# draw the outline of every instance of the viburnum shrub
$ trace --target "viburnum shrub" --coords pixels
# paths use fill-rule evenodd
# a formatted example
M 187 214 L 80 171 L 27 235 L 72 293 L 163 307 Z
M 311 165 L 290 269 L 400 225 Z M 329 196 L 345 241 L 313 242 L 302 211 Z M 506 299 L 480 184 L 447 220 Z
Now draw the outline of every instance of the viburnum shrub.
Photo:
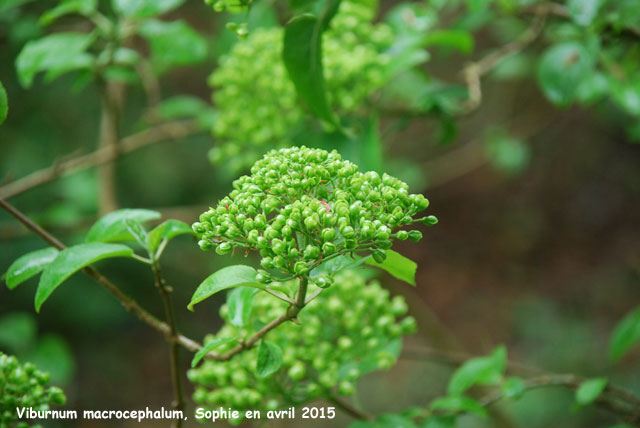
M 272 374 L 256 364 L 261 348 L 254 348 L 226 362 L 209 361 L 188 372 L 188 378 L 198 386 L 193 396 L 194 401 L 211 409 L 220 408 L 272 410 L 301 404 L 315 399 L 355 393 L 355 383 L 361 375 L 376 369 L 387 369 L 395 363 L 401 346 L 401 336 L 415 332 L 416 324 L 414 317 L 404 317 L 408 307 L 401 295 L 389 299 L 389 293 L 375 281 L 366 284 L 364 279 L 353 271 L 345 271 L 336 277 L 337 286 L 323 292 L 298 315 L 300 325 L 288 323 L 268 333 L 265 338 L 282 349 L 282 366 Z M 221 307 L 220 314 L 226 323 L 218 333 L 205 338 L 205 343 L 224 342 L 217 350 L 227 351 L 252 333 L 250 326 L 255 324 L 264 325 L 286 310 L 286 304 L 265 293 L 256 293 L 246 327 L 238 327 L 233 324 L 233 315 L 228 304 Z M 297 285 L 295 281 L 278 284 L 278 289 L 293 296 Z M 319 291 L 314 285 L 308 290 L 313 293 Z
M 202 214 L 199 222 L 193 223 L 193 229 L 200 238 L 199 245 L 204 250 L 215 248 L 217 253 L 223 255 L 235 250 L 260 252 L 262 266 L 266 269 L 275 269 L 292 276 L 308 277 L 310 271 L 322 262 L 338 256 L 369 251 L 377 262 L 383 262 L 393 239 L 419 241 L 423 234 L 417 230 L 397 230 L 401 227 L 419 222 L 431 225 L 438 221 L 434 216 L 414 218 L 416 214 L 426 209 L 430 203 L 422 194 L 409 194 L 407 184 L 386 174 L 380 175 L 373 171 L 361 173 L 355 164 L 342 159 L 338 153 L 304 147 L 272 150 L 252 167 L 250 176 L 243 176 L 233 182 L 234 190 L 214 207 Z M 322 287 L 330 285 L 331 277 L 319 276 L 313 282 Z M 263 270 L 258 277 L 259 282 L 269 283 L 272 275 Z
M 19 422 L 16 408 L 32 408 L 37 411 L 44 411 L 49 410 L 51 405 L 63 405 L 66 401 L 66 397 L 60 388 L 53 386 L 46 387 L 50 378 L 49 374 L 40 371 L 31 363 L 20 364 L 17 358 L 0 352 L 0 427 L 6 427 L 25 428 L 31 426 L 27 422 Z
M 227 56 L 222 57 L 219 65 L 208 80 L 214 90 L 213 99 L 218 111 L 212 130 L 217 139 L 216 145 L 210 152 L 210 159 L 215 162 L 224 161 L 226 166 L 236 170 L 249 166 L 268 149 L 289 146 L 306 116 L 305 111 L 309 109 L 301 103 L 282 59 L 284 30 L 280 27 L 255 29 L 245 40 L 238 41 Z M 390 58 L 386 51 L 393 40 L 393 33 L 387 24 L 371 24 L 375 11 L 372 6 L 344 0 L 329 27 L 322 35 L 324 57 L 323 61 L 324 77 L 329 105 L 340 115 L 364 115 L 369 97 L 385 83 L 388 77 L 386 70 Z

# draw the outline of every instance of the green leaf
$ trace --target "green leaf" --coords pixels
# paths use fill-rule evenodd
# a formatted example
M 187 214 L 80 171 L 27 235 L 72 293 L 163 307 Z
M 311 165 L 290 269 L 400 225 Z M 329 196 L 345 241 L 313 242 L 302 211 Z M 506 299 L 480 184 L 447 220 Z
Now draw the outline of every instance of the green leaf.
M 148 18 L 163 14 L 176 8 L 183 4 L 186 0 L 116 0 L 112 0 L 112 4 L 113 8 L 116 12 L 129 18 Z
M 162 101 L 157 108 L 160 117 L 164 119 L 171 119 L 193 117 L 198 116 L 201 112 L 209 107 L 203 100 L 197 97 L 193 96 L 179 95 L 181 96 L 175 96 Z
M 503 397 L 511 399 L 515 399 L 520 398 L 523 394 L 525 390 L 525 384 L 522 378 L 514 376 L 506 379 L 505 380 L 501 388 L 501 393 Z
M 455 428 L 456 424 L 457 417 L 454 415 L 443 415 L 441 416 L 435 416 L 427 418 L 420 426 L 420 428 Z
M 7 93 L 1 81 L 0 82 L 0 124 L 1 124 L 6 120 L 8 113 L 8 100 Z
M 348 256 L 341 255 L 323 262 L 310 271 L 310 277 L 313 278 L 322 275 L 327 275 L 332 276 L 344 269 L 355 269 L 367 261 L 369 257 L 363 258 L 355 256 L 353 258 Z
M 449 396 L 436 399 L 429 406 L 431 410 L 440 410 L 459 413 L 472 413 L 484 418 L 488 418 L 488 412 L 482 405 L 475 400 L 464 396 Z
M 63 0 L 60 4 L 44 13 L 40 18 L 39 23 L 45 26 L 50 24 L 62 16 L 70 14 L 78 14 L 88 16 L 97 9 L 97 0 Z
M 266 285 L 259 283 L 256 279 L 257 271 L 251 267 L 243 265 L 236 265 L 226 267 L 217 271 L 204 280 L 198 287 L 192 297 L 188 307 L 189 310 L 193 311 L 193 306 L 198 303 L 221 291 L 242 286 L 248 286 L 264 290 Z
M 34 1 L 32 0 L 3 0 L 0 4 L 0 12 L 3 12 L 10 9 L 10 8 L 17 7 L 22 5 Z
M 612 361 L 618 361 L 634 346 L 640 342 L 640 306 L 639 306 L 624 317 L 616 326 L 613 332 L 609 347 L 609 356 Z
M 574 100 L 581 82 L 591 74 L 593 70 L 593 60 L 590 53 L 584 45 L 576 42 L 566 42 L 551 47 L 545 51 L 541 58 L 538 68 L 538 81 L 545 95 L 551 102 L 560 106 L 567 106 Z
M 416 425 L 408 418 L 404 416 L 396 414 L 383 414 L 376 419 L 375 428 L 416 428 Z
M 379 120 L 376 114 L 367 122 L 368 128 L 360 146 L 360 160 L 359 165 L 363 171 L 375 171 L 382 174 L 383 166 L 383 162 L 382 143 L 379 131 Z
M 266 377 L 274 373 L 279 370 L 282 364 L 282 350 L 277 344 L 263 340 L 262 341 L 257 351 L 256 372 L 259 377 Z
M 371 256 L 367 258 L 366 263 L 373 266 L 383 269 L 396 278 L 408 283 L 409 284 L 415 286 L 415 275 L 417 268 L 417 264 L 411 260 L 392 250 L 386 250 L 386 259 L 381 263 L 377 263 Z
M 39 39 L 28 42 L 23 48 L 16 59 L 16 68 L 19 80 L 23 87 L 28 88 L 32 85 L 35 75 L 41 71 L 49 71 L 47 78 L 51 79 L 69 71 L 89 68 L 93 61 L 93 57 L 84 51 L 92 44 L 94 37 L 90 34 L 70 32 L 61 32 L 52 34 Z
M 167 240 L 168 241 L 179 235 L 188 234 L 195 235 L 191 227 L 185 223 L 179 220 L 169 219 L 157 226 L 148 234 L 147 241 L 147 246 L 152 253 L 155 253 L 163 240 Z
M 576 24 L 583 26 L 587 26 L 592 23 L 592 22 L 597 15 L 599 9 L 603 2 L 602 0 L 568 0 L 568 10 L 571 17 Z
M 492 385 L 497 384 L 501 381 L 506 365 L 507 352 L 504 346 L 499 346 L 488 356 L 474 358 L 469 360 L 462 365 L 453 373 L 448 386 L 448 394 L 454 396 L 459 395 L 474 385 Z
M 240 328 L 246 326 L 249 320 L 251 313 L 253 300 L 256 292 L 255 288 L 243 286 L 234 289 L 227 294 L 228 317 L 230 323 L 235 326 Z
M 429 33 L 423 38 L 423 46 L 427 47 L 433 45 L 457 50 L 463 53 L 468 54 L 472 52 L 474 47 L 474 40 L 472 36 L 468 31 L 456 29 L 449 30 L 436 30 Z
M 35 304 L 36 312 L 39 312 L 42 305 L 56 288 L 69 277 L 79 270 L 102 259 L 120 257 L 133 257 L 133 250 L 125 245 L 92 242 L 73 246 L 59 252 L 53 261 L 44 269 L 39 282 L 35 297 Z
M 604 377 L 589 379 L 581 383 L 577 390 L 575 395 L 576 401 L 579 405 L 584 406 L 590 404 L 596 400 L 604 390 L 608 382 L 608 378 Z
M 52 247 L 42 249 L 28 253 L 15 260 L 10 266 L 8 270 L 3 276 L 9 289 L 13 289 L 25 281 L 41 272 L 58 254 L 58 250 Z
M 39 339 L 34 350 L 26 355 L 23 360 L 31 362 L 41 370 L 51 374 L 51 381 L 58 384 L 65 384 L 69 382 L 73 376 L 75 369 L 75 363 L 73 353 L 68 344 L 62 337 L 52 334 L 43 336 Z
M 181 20 L 169 22 L 165 22 L 156 20 L 151 20 L 143 22 L 139 29 L 139 33 L 149 41 L 151 50 L 151 61 L 154 68 L 159 74 L 164 73 L 174 67 L 199 63 L 206 59 L 208 49 L 207 44 L 203 37 L 185 22 Z
M 126 220 L 134 220 L 141 223 L 160 218 L 161 214 L 157 211 L 142 209 L 121 209 L 110 213 L 104 216 L 95 223 L 89 231 L 85 240 L 87 242 L 103 242 L 126 241 L 131 241 L 135 239 L 128 229 Z
M 37 324 L 32 314 L 21 312 L 14 312 L 4 315 L 0 320 L 0 345 L 4 348 L 8 348 L 17 354 L 29 347 L 36 338 L 37 328 Z
M 528 146 L 520 139 L 501 133 L 489 135 L 486 142 L 486 150 L 487 156 L 491 164 L 498 170 L 506 174 L 515 174 L 522 171 L 528 163 L 530 158 L 530 151 Z
M 147 249 L 147 242 L 148 234 L 142 225 L 138 221 L 129 218 L 124 221 L 128 231 L 133 236 L 135 240 L 142 248 Z
M 236 338 L 231 338 L 225 337 L 223 338 L 217 338 L 204 344 L 203 348 L 198 351 L 194 356 L 191 363 L 192 368 L 196 367 L 199 362 L 204 358 L 204 356 L 216 348 L 224 344 L 236 341 Z
M 289 76 L 294 84 L 298 96 L 303 100 L 316 116 L 335 126 L 340 128 L 338 120 L 330 109 L 326 95 L 323 69 L 322 50 L 322 34 L 337 11 L 341 0 L 323 0 L 323 10 L 317 15 L 305 14 L 297 16 L 290 20 L 285 27 L 283 54 L 283 60 Z

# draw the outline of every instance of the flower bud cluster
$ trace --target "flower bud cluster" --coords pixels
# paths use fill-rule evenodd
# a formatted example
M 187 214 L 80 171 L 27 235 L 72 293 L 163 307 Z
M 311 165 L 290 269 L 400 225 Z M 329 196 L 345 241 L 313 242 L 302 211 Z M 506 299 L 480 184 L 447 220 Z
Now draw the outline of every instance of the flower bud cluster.
M 31 363 L 20 364 L 17 358 L 0 353 L 0 427 L 8 427 L 25 428 L 31 425 L 17 420 L 16 408 L 32 408 L 37 411 L 48 410 L 51 404 L 61 405 L 65 403 L 66 399 L 62 390 L 54 386 L 48 387 L 46 386 L 49 381 L 49 375 L 40 371 Z
M 222 256 L 236 249 L 244 252 L 258 251 L 262 257 L 261 264 L 267 270 L 274 269 L 296 276 L 305 276 L 321 262 L 340 255 L 370 251 L 379 263 L 387 257 L 385 251 L 392 246 L 392 239 L 419 241 L 423 235 L 417 230 L 396 230 L 419 221 L 434 225 L 438 220 L 433 216 L 414 219 L 414 215 L 428 207 L 429 201 L 421 194 L 409 194 L 407 184 L 391 176 L 374 172 L 360 173 L 356 165 L 341 158 L 336 151 L 330 152 L 301 146 L 275 150 L 268 153 L 252 167 L 250 176 L 242 176 L 233 183 L 234 190 L 214 207 L 203 213 L 192 227 L 200 239 L 199 244 L 203 250 L 214 249 Z M 258 279 L 266 283 L 270 282 L 270 275 L 264 270 Z
M 401 345 L 401 336 L 416 332 L 416 321 L 412 316 L 405 317 L 408 305 L 401 296 L 390 298 L 389 292 L 374 281 L 366 284 L 364 279 L 353 271 L 345 271 L 335 278 L 341 286 L 325 290 L 297 315 L 301 325 L 286 323 L 268 333 L 265 339 L 278 345 L 283 352 L 281 369 L 266 377 L 257 377 L 256 372 L 257 349 L 254 348 L 237 355 L 227 362 L 206 361 L 199 367 L 188 372 L 189 381 L 197 385 L 193 396 L 194 402 L 212 409 L 223 408 L 267 410 L 283 408 L 334 395 L 351 395 L 355 393 L 357 378 L 369 371 L 390 368 L 396 361 Z M 265 293 L 258 293 L 254 298 L 250 325 L 262 326 L 286 311 L 287 304 Z M 207 337 L 207 341 L 219 338 L 243 338 L 253 333 L 252 329 L 235 327 L 229 323 L 228 307 L 224 305 L 221 309 L 221 314 L 226 323 L 216 335 Z M 294 292 L 298 281 L 291 281 L 278 286 Z M 318 289 L 311 284 L 310 293 Z M 228 348 L 234 347 L 234 343 L 229 343 Z
M 292 140 L 304 125 L 303 120 L 308 117 L 305 109 L 300 103 L 294 86 L 287 73 L 282 59 L 283 28 L 277 27 L 253 30 L 246 39 L 237 42 L 228 55 L 224 56 L 208 81 L 214 89 L 213 100 L 219 111 L 212 131 L 217 140 L 216 145 L 210 152 L 212 162 L 224 161 L 226 167 L 236 171 L 251 165 L 257 158 L 269 149 L 290 146 Z M 390 27 L 385 24 L 371 24 L 375 10 L 370 6 L 348 1 L 342 1 L 338 12 L 323 35 L 323 62 L 326 91 L 330 107 L 340 115 L 357 114 L 365 108 L 367 99 L 386 82 L 386 73 L 389 57 L 385 52 L 391 44 L 393 37 Z

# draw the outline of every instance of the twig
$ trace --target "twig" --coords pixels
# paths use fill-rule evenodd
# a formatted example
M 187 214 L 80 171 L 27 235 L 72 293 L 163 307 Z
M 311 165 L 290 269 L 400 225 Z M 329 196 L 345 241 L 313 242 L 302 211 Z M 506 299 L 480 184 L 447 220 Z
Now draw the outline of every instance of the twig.
M 117 153 L 108 148 L 101 148 L 89 154 L 76 157 L 53 165 L 30 174 L 22 178 L 0 187 L 0 198 L 8 199 L 36 187 L 62 177 L 93 167 L 114 161 L 120 155 L 132 152 L 151 144 L 163 141 L 169 138 L 182 138 L 197 132 L 198 128 L 194 120 L 180 120 L 159 125 L 132 135 L 121 140 Z
M 118 111 L 116 98 L 118 90 L 117 84 L 113 82 L 107 82 L 100 85 L 101 93 L 101 117 L 99 139 L 98 147 L 114 158 L 118 156 L 118 145 L 119 140 L 118 133 Z M 112 163 L 103 163 L 98 169 L 98 205 L 101 216 L 118 208 L 115 167 Z
M 526 375 L 535 376 L 525 380 L 525 390 L 550 386 L 563 386 L 575 391 L 587 378 L 573 374 L 560 374 L 550 373 L 543 370 L 513 361 L 507 361 L 507 371 Z M 634 414 L 631 410 L 640 408 L 640 398 L 630 391 L 616 386 L 609 385 L 604 389 L 605 398 L 596 403 L 607 410 L 630 417 L 632 421 L 636 421 Z M 457 367 L 477 356 L 465 352 L 441 350 L 427 347 L 413 347 L 404 350 L 401 358 L 405 358 L 436 361 Z M 499 392 L 486 395 L 479 400 L 482 405 L 487 407 L 502 399 L 503 395 Z M 617 401 L 624 403 L 627 407 L 621 408 Z
M 347 413 L 354 418 L 367 421 L 373 421 L 375 417 L 357 408 L 350 403 L 338 397 L 332 396 L 329 399 L 330 402 L 334 404 L 346 413 Z
M 489 54 L 477 61 L 467 64 L 463 69 L 463 73 L 467 86 L 469 97 L 464 105 L 462 113 L 466 114 L 474 110 L 480 106 L 482 98 L 481 78 L 507 57 L 523 50 L 535 40 L 540 34 L 544 26 L 546 14 L 538 14 L 534 20 L 533 24 L 526 30 L 515 40 L 502 46 L 495 51 Z
M 170 365 L 174 397 L 173 406 L 174 410 L 181 411 L 184 409 L 184 399 L 181 379 L 177 335 L 176 323 L 170 294 L 171 290 L 166 283 L 162 276 L 158 260 L 154 258 L 152 265 L 156 286 L 162 299 L 165 310 L 166 319 L 170 329 L 170 336 L 167 341 L 169 345 L 170 357 Z M 172 427 L 176 428 L 180 428 L 182 424 L 182 418 L 177 418 L 172 421 Z

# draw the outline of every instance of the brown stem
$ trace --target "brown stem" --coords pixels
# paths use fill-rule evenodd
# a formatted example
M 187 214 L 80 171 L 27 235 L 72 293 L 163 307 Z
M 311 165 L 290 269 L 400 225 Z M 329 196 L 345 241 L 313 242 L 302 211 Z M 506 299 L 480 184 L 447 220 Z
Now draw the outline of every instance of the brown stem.
M 115 158 L 118 151 L 118 111 L 117 107 L 116 96 L 118 89 L 113 82 L 108 82 L 103 85 L 102 92 L 101 120 L 99 138 L 99 148 L 106 150 L 107 153 Z M 98 184 L 99 210 L 101 216 L 118 208 L 115 169 L 114 163 L 104 163 L 98 169 Z
M 34 172 L 24 177 L 0 187 L 0 198 L 7 199 L 54 180 L 89 168 L 112 162 L 120 156 L 137 150 L 152 144 L 172 138 L 182 138 L 197 132 L 198 128 L 193 120 L 181 120 L 158 125 L 124 138 L 120 141 L 119 150 L 115 152 L 106 147 L 102 147 L 89 154 L 77 156 L 61 162 L 56 162 L 51 166 Z
M 166 337 L 169 346 L 170 366 L 172 380 L 174 400 L 172 404 L 175 411 L 183 411 L 184 407 L 184 399 L 181 379 L 179 355 L 175 317 L 170 294 L 171 290 L 162 276 L 159 263 L 151 253 L 152 261 L 152 269 L 154 273 L 155 283 L 163 302 L 167 322 L 170 329 L 170 337 Z M 180 428 L 182 424 L 182 418 L 177 418 L 172 421 L 172 428 Z

